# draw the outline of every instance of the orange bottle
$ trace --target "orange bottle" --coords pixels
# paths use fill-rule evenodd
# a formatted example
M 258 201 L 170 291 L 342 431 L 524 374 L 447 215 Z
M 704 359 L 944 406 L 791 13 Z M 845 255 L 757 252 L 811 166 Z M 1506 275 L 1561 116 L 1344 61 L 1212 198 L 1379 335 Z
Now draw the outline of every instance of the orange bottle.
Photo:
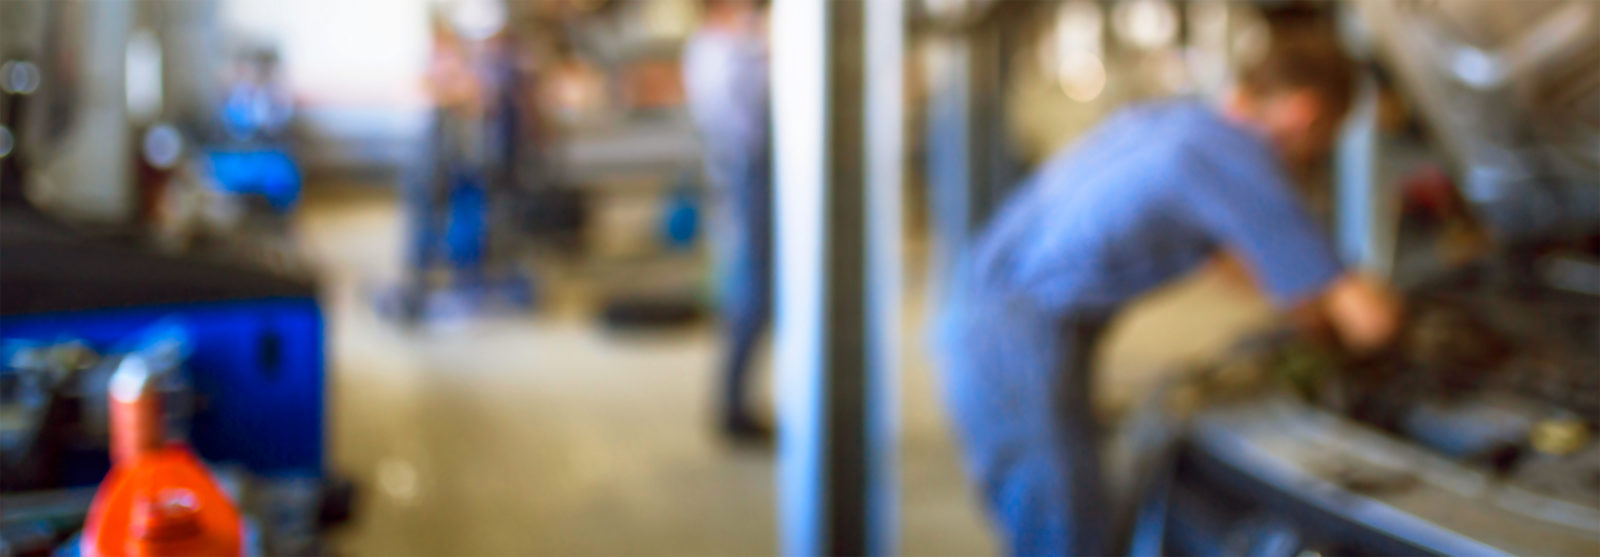
M 243 552 L 242 520 L 238 511 L 191 450 L 181 442 L 166 441 L 160 396 L 153 388 L 155 378 L 142 358 L 136 355 L 126 358 L 112 377 L 110 386 L 112 469 L 101 484 L 88 515 L 80 550 L 85 557 L 239 556 Z

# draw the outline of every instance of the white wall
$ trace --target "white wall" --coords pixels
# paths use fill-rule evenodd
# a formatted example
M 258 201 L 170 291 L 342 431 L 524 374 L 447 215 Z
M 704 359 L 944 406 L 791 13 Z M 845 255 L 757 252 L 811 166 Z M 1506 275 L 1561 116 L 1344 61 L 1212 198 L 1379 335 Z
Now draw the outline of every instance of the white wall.
M 282 57 L 282 68 L 301 106 L 303 164 L 310 167 L 393 165 L 404 159 L 425 121 L 428 103 L 420 84 L 430 46 L 428 23 L 430 0 L 223 0 L 222 18 L 226 36 L 276 45 Z

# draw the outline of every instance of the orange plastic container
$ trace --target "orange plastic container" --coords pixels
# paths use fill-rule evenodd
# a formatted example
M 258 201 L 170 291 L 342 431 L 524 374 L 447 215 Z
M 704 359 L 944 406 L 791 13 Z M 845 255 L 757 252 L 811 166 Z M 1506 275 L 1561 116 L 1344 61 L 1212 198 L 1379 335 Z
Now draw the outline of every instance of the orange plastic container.
M 127 364 L 113 376 L 110 395 L 113 467 L 98 490 L 88 516 L 80 549 L 85 557 L 239 556 L 244 548 L 241 515 L 192 451 L 182 443 L 165 441 L 159 395 L 150 387 L 151 379 L 145 369 L 127 369 Z

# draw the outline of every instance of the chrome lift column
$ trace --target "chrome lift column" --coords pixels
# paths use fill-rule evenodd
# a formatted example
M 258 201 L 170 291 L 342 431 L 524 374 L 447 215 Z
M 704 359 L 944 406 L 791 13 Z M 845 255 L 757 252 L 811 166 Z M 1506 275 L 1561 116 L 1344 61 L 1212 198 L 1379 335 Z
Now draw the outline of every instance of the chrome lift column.
M 775 364 L 779 421 L 778 476 L 782 552 L 788 555 L 881 555 L 895 553 L 897 419 L 895 356 L 898 346 L 902 132 L 902 62 L 904 46 L 904 5 L 902 1 L 820 2 L 813 0 L 776 0 L 772 8 L 772 76 L 776 197 Z

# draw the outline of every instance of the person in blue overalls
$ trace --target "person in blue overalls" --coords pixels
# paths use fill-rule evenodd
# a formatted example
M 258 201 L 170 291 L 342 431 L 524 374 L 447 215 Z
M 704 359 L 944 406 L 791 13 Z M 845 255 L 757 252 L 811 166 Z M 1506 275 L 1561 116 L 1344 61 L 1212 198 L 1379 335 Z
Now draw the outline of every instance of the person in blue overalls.
M 1112 552 L 1091 403 L 1090 363 L 1104 325 L 1127 301 L 1222 254 L 1240 261 L 1272 302 L 1355 351 L 1375 349 L 1389 341 L 1398 325 L 1398 303 L 1385 287 L 1341 266 L 1326 237 L 1293 192 L 1288 171 L 1325 157 L 1350 98 L 1353 69 L 1327 31 L 1279 29 L 1261 61 L 1243 70 L 1235 87 L 1216 105 L 1187 98 L 1126 107 L 1046 162 L 1007 199 L 972 244 L 971 259 L 962 264 L 939 322 L 946 398 L 968 468 L 1009 552 L 1018 555 L 1094 555 Z
M 765 441 L 771 437 L 770 427 L 751 412 L 747 386 L 753 352 L 770 316 L 772 271 L 772 231 L 769 85 L 763 2 L 749 0 L 716 0 L 706 2 L 702 28 L 687 42 L 683 55 L 684 82 L 689 109 L 703 139 L 706 170 L 716 204 L 711 237 L 720 275 L 718 279 L 719 308 L 728 341 L 720 400 L 720 425 L 724 433 L 736 441 Z
M 431 13 L 432 51 L 426 66 L 423 85 L 434 104 L 419 154 L 410 163 L 409 173 L 401 182 L 403 208 L 407 224 L 405 276 L 402 281 L 399 304 L 400 317 L 407 323 L 420 322 L 432 284 L 428 277 L 433 267 L 446 258 L 452 265 L 454 286 L 472 287 L 481 285 L 480 273 L 487 246 L 487 183 L 498 147 L 491 120 L 497 108 L 491 101 L 498 87 L 492 67 L 485 63 L 482 47 L 460 34 L 442 10 Z

